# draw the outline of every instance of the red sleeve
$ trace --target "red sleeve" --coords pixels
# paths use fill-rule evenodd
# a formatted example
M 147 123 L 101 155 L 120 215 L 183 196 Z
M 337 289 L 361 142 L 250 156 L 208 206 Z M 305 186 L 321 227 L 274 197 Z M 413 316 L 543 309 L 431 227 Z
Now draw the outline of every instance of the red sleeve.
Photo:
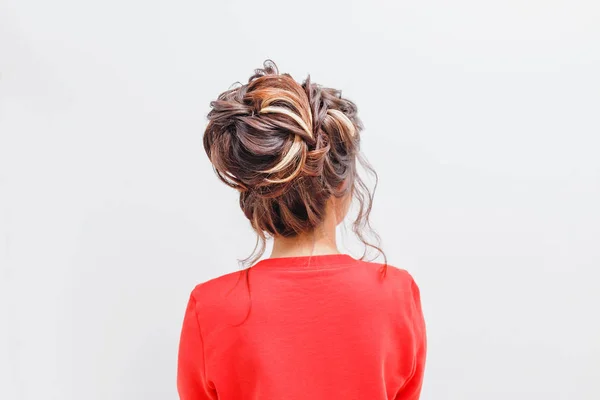
M 427 345 L 426 330 L 425 322 L 422 310 L 420 296 L 420 291 L 414 280 L 411 280 L 411 290 L 413 302 L 412 307 L 413 314 L 412 318 L 413 322 L 413 334 L 415 338 L 415 365 L 411 376 L 396 396 L 396 400 L 418 400 L 420 397 L 423 381 L 425 366 Z
M 181 400 L 212 400 L 217 399 L 215 390 L 209 386 L 206 378 L 205 371 L 203 342 L 197 316 L 196 303 L 195 298 L 191 294 L 185 313 L 180 339 L 178 355 L 177 380 L 177 389 Z

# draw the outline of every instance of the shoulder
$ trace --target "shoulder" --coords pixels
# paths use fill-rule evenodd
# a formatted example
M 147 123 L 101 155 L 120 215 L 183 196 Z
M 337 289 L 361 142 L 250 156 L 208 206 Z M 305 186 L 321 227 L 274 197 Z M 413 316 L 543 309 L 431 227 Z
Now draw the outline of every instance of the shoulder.
M 191 291 L 191 296 L 197 303 L 205 304 L 221 297 L 240 283 L 244 283 L 246 272 L 245 270 L 239 270 L 221 275 L 196 284 Z
M 368 271 L 368 276 L 377 276 L 377 285 L 381 291 L 390 295 L 396 299 L 404 299 L 413 298 L 419 295 L 419 288 L 412 274 L 407 270 L 391 264 L 386 264 L 368 261 L 360 261 L 363 266 L 365 271 Z
M 396 266 L 391 264 L 385 264 L 376 262 L 359 260 L 360 262 L 367 270 L 381 272 L 384 279 L 388 279 L 395 284 L 404 285 L 411 285 L 415 284 L 414 278 L 411 273 L 407 270 Z
M 200 323 L 204 327 L 205 333 L 228 322 L 241 320 L 247 312 L 247 307 L 249 299 L 249 294 L 246 270 L 242 269 L 227 273 L 197 284 L 193 289 L 190 296 L 194 304 L 196 313 Z

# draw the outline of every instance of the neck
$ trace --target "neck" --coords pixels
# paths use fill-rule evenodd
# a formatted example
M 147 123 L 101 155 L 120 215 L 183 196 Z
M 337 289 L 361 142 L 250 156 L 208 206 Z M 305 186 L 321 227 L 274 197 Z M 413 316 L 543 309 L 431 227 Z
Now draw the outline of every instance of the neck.
M 315 255 L 338 254 L 341 252 L 337 249 L 336 236 L 336 225 L 335 221 L 325 221 L 322 225 L 313 231 L 309 233 L 302 234 L 294 237 L 275 237 L 270 258 L 287 257 L 295 257 Z

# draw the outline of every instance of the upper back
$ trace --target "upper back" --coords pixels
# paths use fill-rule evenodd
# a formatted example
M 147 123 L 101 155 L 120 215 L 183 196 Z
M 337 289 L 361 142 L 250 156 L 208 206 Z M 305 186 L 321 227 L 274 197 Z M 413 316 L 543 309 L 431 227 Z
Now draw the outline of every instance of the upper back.
M 193 292 L 200 333 L 202 337 L 206 379 L 222 398 L 292 399 L 297 398 L 355 398 L 386 399 L 394 397 L 414 373 L 418 345 L 424 337 L 424 326 L 420 325 L 421 317 L 419 293 L 412 277 L 404 270 L 389 266 L 384 277 L 381 273 L 382 264 L 359 261 L 345 255 L 266 259 L 247 270 L 227 274 L 198 285 Z

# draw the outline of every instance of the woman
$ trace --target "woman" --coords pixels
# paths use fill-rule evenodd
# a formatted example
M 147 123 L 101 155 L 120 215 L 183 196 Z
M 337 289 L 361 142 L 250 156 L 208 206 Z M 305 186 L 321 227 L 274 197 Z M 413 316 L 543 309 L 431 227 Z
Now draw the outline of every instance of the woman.
M 342 92 L 310 83 L 310 76 L 300 85 L 287 74 L 280 74 L 272 61 L 267 60 L 262 69 L 257 69 L 247 84 L 225 91 L 213 103 L 204 137 L 204 147 L 220 179 L 240 192 L 240 206 L 260 239 L 254 255 L 248 259 L 250 267 L 201 283 L 192 291 L 184 318 L 179 347 L 177 386 L 181 400 L 302 399 L 419 399 L 426 356 L 426 334 L 418 286 L 406 271 L 387 265 L 355 259 L 339 251 L 336 242 L 336 227 L 345 217 L 352 199 L 358 203 L 358 214 L 353 229 L 366 246 L 380 248 L 365 241 L 363 229 L 367 227 L 372 196 L 357 173 L 357 161 L 362 162 L 359 153 L 360 133 L 363 128 L 354 103 L 341 97 Z M 256 262 L 263 254 L 266 238 L 273 238 L 273 248 L 269 258 Z

